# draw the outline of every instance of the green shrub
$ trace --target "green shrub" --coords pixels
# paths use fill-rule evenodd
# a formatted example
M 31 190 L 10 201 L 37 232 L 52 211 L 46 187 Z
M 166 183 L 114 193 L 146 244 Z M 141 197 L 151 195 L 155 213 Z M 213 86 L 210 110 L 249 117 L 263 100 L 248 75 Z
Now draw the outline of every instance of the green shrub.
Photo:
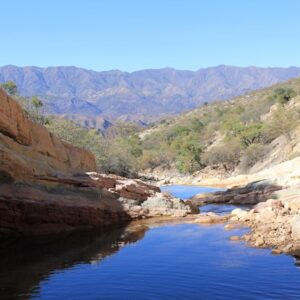
M 290 99 L 296 96 L 297 94 L 292 88 L 288 87 L 282 87 L 275 89 L 271 97 L 276 101 L 282 104 L 283 104 L 287 103 Z
M 0 84 L 0 87 L 4 89 L 10 96 L 16 96 L 18 93 L 18 89 L 16 84 L 12 81 L 7 81 L 7 82 Z
M 185 173 L 191 173 L 196 171 L 200 169 L 204 166 L 201 160 L 201 156 L 203 152 L 203 148 L 199 141 L 198 141 L 194 138 L 192 136 L 188 136 L 184 138 L 177 140 L 175 144 L 173 146 L 176 150 L 176 156 L 175 160 L 176 166 L 180 172 Z

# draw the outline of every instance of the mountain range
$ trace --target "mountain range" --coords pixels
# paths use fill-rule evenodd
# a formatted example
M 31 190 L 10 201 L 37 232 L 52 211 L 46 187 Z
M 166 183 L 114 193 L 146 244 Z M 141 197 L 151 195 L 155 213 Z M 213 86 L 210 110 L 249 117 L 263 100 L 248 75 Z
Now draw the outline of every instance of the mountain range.
M 0 82 L 11 80 L 17 84 L 20 95 L 29 96 L 37 95 L 45 102 L 45 112 L 54 114 L 71 115 L 73 120 L 79 119 L 100 118 L 100 120 L 118 120 L 139 122 L 143 124 L 153 121 L 168 115 L 177 114 L 195 108 L 206 102 L 225 99 L 240 95 L 250 91 L 270 86 L 276 83 L 295 77 L 300 77 L 300 68 L 296 67 L 282 68 L 239 67 L 223 65 L 191 71 L 177 70 L 171 68 L 142 70 L 130 73 L 117 70 L 98 72 L 76 67 L 50 67 L 46 68 L 34 67 L 22 67 L 7 65 L 0 68 Z M 98 122 L 89 122 L 93 124 Z

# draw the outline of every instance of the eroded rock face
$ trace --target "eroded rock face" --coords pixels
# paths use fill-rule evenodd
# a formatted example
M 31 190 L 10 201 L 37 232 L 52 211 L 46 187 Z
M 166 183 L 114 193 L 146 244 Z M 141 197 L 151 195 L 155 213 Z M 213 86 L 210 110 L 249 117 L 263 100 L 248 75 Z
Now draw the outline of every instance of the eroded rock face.
M 30 132 L 29 123 L 24 114 L 17 103 L 11 100 L 9 96 L 0 88 L 1 107 L 0 105 L 0 132 L 5 135 L 10 137 L 17 141 L 19 144 L 26 145 L 31 145 L 31 137 Z
M 5 172 L 15 179 L 15 181 L 32 180 L 41 175 L 50 176 L 63 172 L 69 173 L 73 172 L 92 171 L 96 170 L 96 164 L 94 156 L 87 151 L 73 146 L 61 141 L 51 133 L 49 133 L 45 127 L 34 123 L 26 118 L 19 104 L 9 97 L 4 91 L 0 89 L 0 150 L 1 172 Z
M 96 164 L 94 156 L 87 151 L 75 147 L 62 141 L 52 134 L 48 132 L 46 128 L 27 119 L 19 105 L 4 92 L 0 88 L 0 234 L 19 234 L 23 235 L 46 234 L 85 228 L 99 227 L 104 228 L 129 221 L 135 218 L 142 218 L 160 215 L 180 216 L 198 211 L 189 203 L 185 203 L 168 195 L 161 194 L 159 188 L 145 183 L 139 180 L 132 180 L 117 176 L 100 174 L 96 173 Z

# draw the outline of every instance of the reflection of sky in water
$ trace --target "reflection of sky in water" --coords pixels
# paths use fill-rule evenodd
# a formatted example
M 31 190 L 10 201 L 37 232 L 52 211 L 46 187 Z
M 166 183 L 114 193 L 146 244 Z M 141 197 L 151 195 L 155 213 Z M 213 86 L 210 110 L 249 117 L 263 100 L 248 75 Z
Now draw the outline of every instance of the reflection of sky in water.
M 181 224 L 173 225 L 169 224 L 151 228 L 138 240 L 131 244 L 127 244 L 122 248 L 111 255 L 99 248 L 98 254 L 92 256 L 84 263 L 78 263 L 73 266 L 55 270 L 41 281 L 38 286 L 33 287 L 32 299 L 50 300 L 55 299 L 82 299 L 86 300 L 101 299 L 148 299 L 168 300 L 179 299 L 209 299 L 218 300 L 237 299 L 241 300 L 290 299 L 300 299 L 300 270 L 293 265 L 293 258 L 285 255 L 272 256 L 269 249 L 257 249 L 247 247 L 243 241 L 234 242 L 229 240 L 230 235 L 242 235 L 249 229 L 236 229 L 232 231 L 225 231 L 222 225 L 203 226 L 196 224 Z M 174 194 L 179 197 L 186 198 L 196 193 L 207 192 L 207 188 L 174 186 Z M 201 209 L 213 210 L 223 213 L 227 208 L 220 206 L 206 206 Z M 32 274 L 23 274 L 29 277 L 40 271 L 32 266 Z M 113 241 L 108 243 L 109 248 L 117 242 Z M 59 265 L 65 265 L 63 261 Z
M 227 205 L 217 204 L 209 204 L 207 205 L 203 206 L 199 209 L 201 209 L 201 213 L 213 212 L 219 214 L 227 214 L 231 212 L 234 209 L 238 207 L 244 209 L 248 210 L 249 206 L 238 205 L 240 206 L 225 204 Z
M 197 194 L 202 193 L 207 193 L 217 191 L 222 189 L 213 188 L 209 187 L 191 186 L 171 185 L 167 186 L 162 186 L 160 187 L 162 191 L 165 191 L 170 192 L 175 196 L 180 198 L 185 199 L 189 198 Z
M 160 190 L 165 191 L 172 193 L 173 195 L 182 199 L 187 199 L 191 197 L 196 194 L 204 193 L 208 193 L 217 191 L 221 191 L 225 189 L 223 189 L 207 187 L 193 186 L 169 185 L 167 186 L 162 186 Z M 219 214 L 225 214 L 229 213 L 234 209 L 237 207 L 236 205 L 226 205 L 214 204 L 210 204 L 201 207 L 201 213 L 213 212 Z M 249 206 L 238 206 L 243 209 L 248 209 Z
M 292 258 L 284 255 L 274 256 L 270 254 L 270 250 L 249 248 L 245 246 L 244 242 L 232 242 L 228 238 L 233 235 L 245 233 L 245 229 L 229 231 L 225 231 L 222 225 L 215 225 L 208 227 L 192 224 L 182 224 L 180 225 L 167 225 L 153 228 L 147 232 L 144 238 L 132 246 L 127 246 L 114 255 L 107 258 L 97 265 L 84 264 L 78 265 L 64 272 L 55 273 L 41 284 L 41 293 L 46 297 L 40 299 L 68 299 L 68 295 L 76 295 L 76 299 L 200 299 L 300 299 L 300 272 L 294 267 Z

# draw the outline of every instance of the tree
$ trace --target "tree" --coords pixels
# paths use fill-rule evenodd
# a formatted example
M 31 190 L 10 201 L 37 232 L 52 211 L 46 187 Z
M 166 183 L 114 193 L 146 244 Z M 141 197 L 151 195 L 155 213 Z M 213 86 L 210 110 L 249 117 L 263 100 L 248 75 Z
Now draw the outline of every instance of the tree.
M 38 112 L 40 108 L 43 107 L 43 103 L 38 97 L 34 96 L 31 98 L 31 102 L 34 108 L 35 108 Z
M 50 122 L 51 118 L 44 115 L 41 109 L 43 106 L 43 102 L 38 97 L 34 96 L 30 98 L 22 97 L 19 96 L 15 99 L 19 102 L 23 108 L 28 118 L 34 122 L 44 125 L 48 124 Z
M 1 84 L 0 87 L 4 89 L 8 94 L 12 96 L 16 96 L 18 93 L 17 85 L 12 81 L 8 81 L 6 82 Z
M 238 122 L 234 121 L 236 122 L 230 123 L 229 128 L 228 135 L 239 139 L 241 143 L 244 147 L 247 147 L 254 143 L 261 143 L 263 140 L 265 135 L 264 126 L 261 122 L 245 124 Z
M 189 135 L 176 140 L 176 142 L 171 146 L 175 148 L 176 152 L 176 159 L 175 157 L 176 166 L 180 172 L 187 173 L 191 173 L 200 169 L 204 166 L 201 159 L 201 156 L 203 152 L 203 148 L 196 136 Z
M 43 103 L 38 97 L 34 96 L 31 99 L 31 104 L 33 108 L 33 112 L 34 118 L 37 122 L 38 121 L 42 119 L 42 115 L 40 110 L 43 106 Z

